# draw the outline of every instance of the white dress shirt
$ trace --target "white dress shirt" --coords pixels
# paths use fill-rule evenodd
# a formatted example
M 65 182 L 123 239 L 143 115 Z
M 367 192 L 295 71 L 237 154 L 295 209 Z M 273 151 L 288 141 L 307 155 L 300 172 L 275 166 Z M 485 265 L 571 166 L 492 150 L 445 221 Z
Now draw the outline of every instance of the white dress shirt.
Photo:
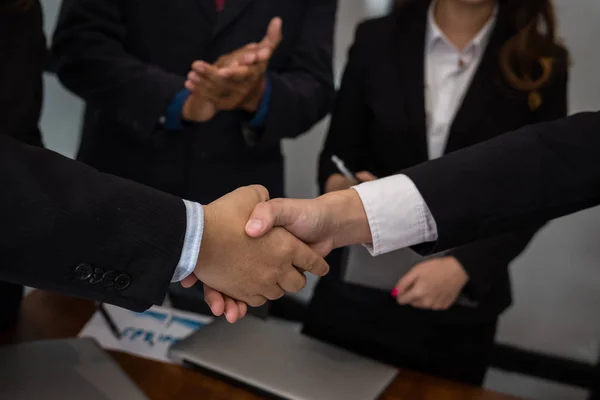
M 488 22 L 465 48 L 461 52 L 449 41 L 437 24 L 434 17 L 435 3 L 433 1 L 428 13 L 428 23 L 425 50 L 425 100 L 428 152 L 430 160 L 441 157 L 444 153 L 448 137 L 452 124 L 472 79 L 478 67 L 490 37 L 497 15 L 497 6 Z M 437 237 L 437 226 L 424 200 L 413 182 L 406 175 L 396 175 L 370 182 L 364 183 L 354 187 L 363 202 L 372 235 L 373 243 L 367 247 L 372 255 L 378 255 L 425 242 L 435 241 Z

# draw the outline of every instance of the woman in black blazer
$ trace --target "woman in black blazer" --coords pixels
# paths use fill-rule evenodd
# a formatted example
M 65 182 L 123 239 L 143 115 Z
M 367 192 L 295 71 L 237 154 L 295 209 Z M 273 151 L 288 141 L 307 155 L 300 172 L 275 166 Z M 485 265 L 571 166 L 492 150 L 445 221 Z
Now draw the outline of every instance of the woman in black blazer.
M 363 180 L 376 179 L 529 124 L 564 117 L 567 112 L 567 51 L 555 40 L 555 21 L 551 0 L 439 0 L 433 3 L 425 0 L 404 0 L 388 16 L 360 24 L 352 47 L 320 163 L 319 180 L 323 192 L 349 188 L 353 184 L 337 171 L 330 158 L 337 154 Z M 343 282 L 340 277 L 341 251 L 333 252 L 329 260 L 333 272 L 317 284 L 304 327 L 304 333 L 397 366 L 480 385 L 485 377 L 499 316 L 512 302 L 508 268 L 510 262 L 524 250 L 540 226 L 532 226 L 526 230 L 484 240 L 455 249 L 445 256 L 418 264 L 399 281 L 394 298 L 387 292 Z M 462 294 L 477 303 L 477 307 L 465 307 L 454 302 Z M 456 182 L 456 190 L 460 192 L 460 182 Z
M 0 85 L 0 109 L 2 113 L 0 120 L 0 134 L 10 136 L 28 145 L 43 146 L 38 124 L 42 102 L 42 74 L 46 52 L 46 44 L 43 28 L 41 5 L 38 0 L 13 0 L 0 3 L 0 74 L 2 81 Z M 16 317 L 22 297 L 23 287 L 15 284 L 0 282 L 0 328 L 8 326 Z

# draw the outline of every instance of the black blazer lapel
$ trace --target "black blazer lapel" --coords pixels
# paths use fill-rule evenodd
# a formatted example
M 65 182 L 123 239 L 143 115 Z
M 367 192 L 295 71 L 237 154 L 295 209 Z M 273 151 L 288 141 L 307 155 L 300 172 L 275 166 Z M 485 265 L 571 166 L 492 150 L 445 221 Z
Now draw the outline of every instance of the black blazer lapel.
M 506 30 L 502 27 L 506 24 L 500 23 L 501 14 L 499 14 L 494 28 L 490 37 L 489 41 L 477 70 L 474 75 L 461 104 L 455 116 L 450 132 L 446 146 L 445 152 L 449 152 L 464 147 L 469 140 L 470 134 L 476 134 L 476 128 L 480 122 L 482 117 L 491 109 L 494 98 L 498 93 L 498 89 L 502 82 L 498 65 L 499 52 L 503 44 L 507 38 Z
M 416 13 L 404 13 L 412 18 L 402 18 L 401 13 L 396 23 L 395 45 L 391 50 L 395 56 L 401 86 L 403 103 L 409 125 L 408 132 L 414 135 L 415 144 L 419 152 L 419 156 L 424 161 L 428 159 L 425 101 L 424 51 L 427 22 L 427 8 L 425 7 Z
M 220 33 L 232 23 L 253 0 L 226 0 L 225 6 L 222 12 L 218 14 L 216 24 L 213 33 L 214 36 L 216 36 Z
M 202 15 L 211 23 L 216 23 L 217 17 L 216 3 L 215 0 L 188 0 L 195 3 Z

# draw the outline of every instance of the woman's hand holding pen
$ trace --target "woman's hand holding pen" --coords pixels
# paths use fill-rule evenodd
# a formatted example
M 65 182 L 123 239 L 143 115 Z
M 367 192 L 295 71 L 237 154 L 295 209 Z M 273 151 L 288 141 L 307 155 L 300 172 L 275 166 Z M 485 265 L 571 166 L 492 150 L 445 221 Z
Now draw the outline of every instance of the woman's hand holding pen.
M 405 275 L 401 278 L 392 292 L 392 295 L 400 305 L 410 305 L 417 308 L 435 310 L 446 310 L 455 303 L 469 278 L 463 267 L 455 257 L 442 257 L 425 261 L 418 264 L 414 267 Z
M 330 176 L 326 182 L 325 187 L 325 192 L 327 193 L 335 191 L 344 190 L 351 188 L 353 186 L 363 182 L 367 182 L 379 179 L 371 173 L 367 171 L 362 171 L 355 174 L 356 178 L 355 180 L 351 180 L 346 177 L 340 173 L 335 173 Z

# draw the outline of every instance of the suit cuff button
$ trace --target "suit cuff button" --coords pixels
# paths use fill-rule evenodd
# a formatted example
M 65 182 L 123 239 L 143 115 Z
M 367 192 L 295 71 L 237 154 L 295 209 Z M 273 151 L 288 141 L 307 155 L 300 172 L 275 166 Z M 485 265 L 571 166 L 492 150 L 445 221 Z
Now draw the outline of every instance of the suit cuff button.
M 104 288 L 108 288 L 114 285 L 118 276 L 117 272 L 113 271 L 107 271 L 102 277 L 102 285 Z
M 121 291 L 124 290 L 130 286 L 132 281 L 130 276 L 126 274 L 121 274 L 116 277 L 114 282 L 114 286 L 117 291 Z
M 94 269 L 91 265 L 84 263 L 82 263 L 75 268 L 75 277 L 80 280 L 84 281 L 89 279 L 93 275 Z

